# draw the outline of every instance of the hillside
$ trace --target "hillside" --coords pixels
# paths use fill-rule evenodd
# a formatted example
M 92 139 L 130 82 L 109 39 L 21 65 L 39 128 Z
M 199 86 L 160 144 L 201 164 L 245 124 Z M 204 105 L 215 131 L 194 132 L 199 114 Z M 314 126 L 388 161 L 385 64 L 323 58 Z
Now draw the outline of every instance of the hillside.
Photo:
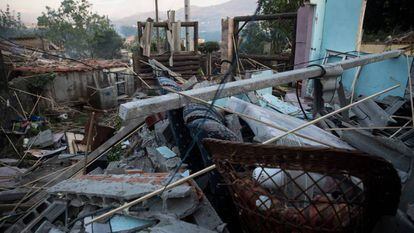
M 200 37 L 204 38 L 208 40 L 220 40 L 221 23 L 221 19 L 229 16 L 233 16 L 246 15 L 253 14 L 255 10 L 257 5 L 256 0 L 231 0 L 231 1 L 221 4 L 211 6 L 207 7 L 203 7 L 191 6 L 191 20 L 199 21 L 199 29 Z M 150 17 L 155 19 L 155 12 L 153 11 L 151 12 L 139 13 L 120 19 L 114 21 L 114 24 L 119 27 L 120 26 L 135 26 L 138 20 L 143 21 Z M 182 8 L 176 11 L 176 19 L 184 20 L 184 9 Z M 160 12 L 160 20 L 166 20 L 166 12 Z

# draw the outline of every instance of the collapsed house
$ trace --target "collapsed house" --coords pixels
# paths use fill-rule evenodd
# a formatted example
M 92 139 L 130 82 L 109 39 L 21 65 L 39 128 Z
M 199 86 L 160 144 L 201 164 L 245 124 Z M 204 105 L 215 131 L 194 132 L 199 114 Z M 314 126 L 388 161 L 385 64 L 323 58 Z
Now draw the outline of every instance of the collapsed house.
M 0 198 L 2 213 L 1 229 L 7 232 L 349 232 L 411 232 L 414 228 L 414 212 L 412 163 L 414 142 L 413 77 L 413 59 L 402 50 L 394 50 L 371 54 L 360 51 L 365 1 L 326 1 L 312 0 L 296 12 L 277 15 L 225 18 L 222 23 L 221 74 L 205 77 L 198 71 L 203 69 L 202 55 L 197 52 L 198 22 L 176 22 L 172 14 L 166 22 L 138 22 L 140 48 L 134 56 L 133 72 L 126 63 L 118 61 L 61 61 L 29 56 L 26 49 L 2 41 L 2 54 L 11 60 L 9 89 L 43 100 L 48 104 L 70 105 L 83 104 L 90 113 L 81 131 L 66 127 L 64 132 L 42 128 L 52 123 L 29 112 L 27 118 L 23 105 L 28 104 L 35 109 L 38 104 L 19 100 L 19 96 L 7 108 L 14 108 L 21 119 L 1 129 L 19 159 L 3 158 Z M 290 20 L 295 22 L 294 41 L 285 54 L 261 56 L 239 52 L 240 21 Z M 51 73 L 55 75 L 39 93 L 32 93 L 21 84 L 35 76 L 43 77 Z M 194 28 L 192 42 L 183 43 L 180 39 L 181 26 Z M 157 42 L 153 45 L 153 27 L 165 29 L 164 39 L 157 33 Z M 24 154 L 20 154 L 11 137 L 25 144 Z M 119 125 L 110 127 L 102 122 L 114 122 L 116 117 L 123 119 Z M 109 110 L 119 105 L 119 110 L 106 119 Z M 15 130 L 16 123 L 28 131 Z M 59 114 L 59 125 L 67 119 Z M 204 70 L 211 70 L 211 61 Z

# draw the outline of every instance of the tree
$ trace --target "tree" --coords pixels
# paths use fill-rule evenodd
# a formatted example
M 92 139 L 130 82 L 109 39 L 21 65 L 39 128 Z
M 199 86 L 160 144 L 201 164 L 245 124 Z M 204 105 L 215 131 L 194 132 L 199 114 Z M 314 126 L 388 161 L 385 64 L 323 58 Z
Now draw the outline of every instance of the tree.
M 414 0 L 378 0 L 376 1 L 367 1 L 366 10 L 364 20 L 364 40 L 368 41 L 377 39 L 384 40 L 387 36 L 399 34 L 407 31 L 414 30 L 414 22 L 413 18 L 414 12 Z
M 199 47 L 199 51 L 201 51 L 201 52 L 206 54 L 208 53 L 212 53 L 212 52 L 220 50 L 220 47 L 218 42 L 216 41 L 209 41 L 205 42 L 206 43 L 200 45 Z
M 243 44 L 239 45 L 243 52 L 258 54 L 265 52 L 265 44 L 270 44 L 270 51 L 266 50 L 266 53 L 271 54 L 275 54 L 282 53 L 292 47 L 292 43 L 295 27 L 295 22 L 292 20 L 270 20 L 272 21 L 250 22 L 241 34 Z M 273 14 L 291 12 L 296 12 L 303 3 L 303 0 L 259 0 L 259 14 L 265 15 L 266 14 Z
M 15 17 L 14 12 L 12 13 L 8 4 L 5 11 L 4 11 L 0 9 L 0 35 L 4 37 L 12 37 L 17 36 L 24 32 L 26 28 L 24 24 L 23 24 L 21 20 L 21 15 L 19 11 Z
M 242 32 L 241 43 L 239 49 L 240 49 L 242 53 L 255 54 L 263 54 L 265 49 L 265 45 L 271 43 L 272 40 L 269 32 L 263 29 L 263 28 L 259 22 L 250 22 L 250 23 L 246 25 L 246 30 Z
M 38 17 L 38 25 L 41 29 L 45 37 L 56 43 L 65 47 L 65 51 L 72 57 L 79 58 L 87 57 L 112 58 L 117 57 L 124 41 L 117 33 L 107 17 L 99 15 L 91 11 L 91 4 L 86 0 L 63 0 L 59 8 L 55 10 L 47 6 L 46 12 L 42 12 L 42 16 Z

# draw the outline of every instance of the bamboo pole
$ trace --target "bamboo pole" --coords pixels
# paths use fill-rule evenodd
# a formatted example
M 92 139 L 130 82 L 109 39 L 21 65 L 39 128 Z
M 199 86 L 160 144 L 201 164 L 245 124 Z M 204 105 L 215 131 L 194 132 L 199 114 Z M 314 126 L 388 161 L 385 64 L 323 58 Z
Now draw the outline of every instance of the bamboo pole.
M 26 91 L 11 87 L 9 88 L 11 89 L 15 91 L 16 91 L 29 95 L 42 98 L 43 99 L 47 100 L 53 103 L 53 100 L 49 98 L 39 95 L 34 94 Z
M 382 91 L 364 98 L 358 101 L 341 108 L 323 116 L 313 120 L 286 132 L 283 134 L 270 139 L 265 142 L 266 143 L 271 143 L 276 141 L 290 134 L 307 127 L 327 118 L 346 110 L 367 100 L 373 98 L 389 91 L 401 86 L 402 85 L 398 84 L 394 86 L 393 86 Z
M 411 120 L 410 120 L 407 122 L 401 127 L 393 134 L 388 138 L 393 138 L 395 136 L 402 130 L 408 126 L 408 124 L 409 124 L 413 121 Z
M 40 98 L 40 96 L 38 96 L 37 100 L 34 105 L 29 115 L 29 119 L 31 117 L 35 110 L 39 102 Z
M 16 92 L 14 90 L 14 96 L 15 94 L 18 103 L 25 118 L 26 121 L 28 119 L 25 111 L 18 96 Z
M 285 132 L 289 131 L 288 129 L 266 122 L 263 121 L 245 114 L 237 112 L 227 108 L 219 106 L 220 105 L 213 104 L 213 106 L 229 113 L 231 113 L 257 122 L 265 125 Z M 178 92 L 168 87 L 163 87 L 163 89 L 165 89 L 169 91 L 189 98 L 197 101 L 203 104 L 210 106 L 211 104 L 206 101 L 199 98 L 188 95 L 181 92 Z M 315 139 L 299 133 L 294 133 L 295 135 L 300 137 L 311 141 L 317 143 L 330 147 L 334 147 L 334 146 L 324 142 L 319 141 Z
M 53 175 L 59 172 L 61 172 L 67 169 L 67 167 L 63 167 L 65 168 L 60 169 L 48 174 L 38 178 L 34 180 L 27 183 L 21 185 L 21 187 L 24 187 L 37 182 L 48 177 Z
M 17 155 L 21 158 L 23 157 L 20 155 L 20 154 L 12 141 L 8 136 L 3 127 L 1 127 L 1 129 L 4 134 L 13 148 Z
M 26 200 L 31 196 L 35 194 L 46 187 L 51 183 L 57 179 L 62 175 L 65 173 L 63 172 L 59 174 L 45 184 L 39 187 L 33 186 L 28 188 L 32 189 L 27 193 L 26 194 L 17 204 L 14 208 L 13 212 Z M 73 164 L 73 165 L 67 167 L 64 169 L 68 169 L 76 165 L 77 164 Z M 37 189 L 38 190 L 33 191 L 33 189 Z M 26 232 L 24 231 L 23 231 L 21 232 Z

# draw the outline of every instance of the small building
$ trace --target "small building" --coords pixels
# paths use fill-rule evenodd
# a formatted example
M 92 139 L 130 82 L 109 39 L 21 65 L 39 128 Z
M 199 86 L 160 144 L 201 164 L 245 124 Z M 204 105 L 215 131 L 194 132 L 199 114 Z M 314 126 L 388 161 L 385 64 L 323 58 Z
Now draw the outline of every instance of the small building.
M 46 79 L 51 76 L 50 82 L 44 82 L 45 84 L 42 88 L 42 95 L 50 97 L 57 103 L 71 105 L 76 104 L 89 103 L 94 107 L 102 109 L 109 109 L 118 106 L 118 99 L 130 96 L 135 92 L 135 85 L 134 76 L 128 68 L 126 63 L 119 60 L 85 60 L 80 62 L 70 61 L 55 61 L 48 60 L 48 63 L 34 64 L 21 64 L 14 66 L 11 73 L 11 77 L 16 77 L 10 82 L 15 85 L 18 83 L 32 83 L 40 77 Z

